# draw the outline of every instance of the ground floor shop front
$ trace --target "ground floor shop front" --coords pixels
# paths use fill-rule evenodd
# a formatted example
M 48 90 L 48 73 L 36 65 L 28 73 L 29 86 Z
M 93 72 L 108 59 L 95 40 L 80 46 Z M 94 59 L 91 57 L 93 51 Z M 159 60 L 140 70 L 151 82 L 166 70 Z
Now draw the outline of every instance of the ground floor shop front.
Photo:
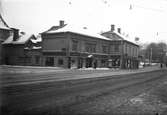
M 114 68 L 129 69 L 138 69 L 139 64 L 139 60 L 137 58 L 133 57 L 126 57 L 119 55 L 111 55 L 109 59 L 109 60 L 108 64 L 110 68 Z
M 114 68 L 131 69 L 137 69 L 139 61 L 137 59 L 133 58 L 129 58 L 121 57 L 120 55 L 116 55 L 114 56 L 102 54 L 92 53 L 85 53 L 71 52 L 67 57 L 66 53 L 58 52 L 60 53 L 44 53 L 43 58 L 43 66 L 53 66 L 67 68 L 101 68 L 105 67 Z
M 108 55 L 93 54 L 87 53 L 83 53 L 71 52 L 67 57 L 66 53 L 62 53 L 58 52 L 60 53 L 44 53 L 43 58 L 44 58 L 43 61 L 43 65 L 46 66 L 54 66 L 68 68 L 85 68 L 94 67 L 92 68 L 101 67 L 107 67 L 108 65 Z

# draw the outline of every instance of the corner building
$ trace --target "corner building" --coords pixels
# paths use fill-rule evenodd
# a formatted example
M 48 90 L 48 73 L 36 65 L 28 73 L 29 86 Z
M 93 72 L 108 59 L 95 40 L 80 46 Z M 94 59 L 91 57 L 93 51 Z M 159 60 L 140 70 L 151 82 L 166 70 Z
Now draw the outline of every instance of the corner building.
M 113 55 L 113 46 L 118 43 L 118 44 L 123 43 L 119 41 L 121 40 L 114 40 L 112 39 L 99 34 L 95 34 L 95 33 L 89 31 L 86 27 L 82 28 L 76 28 L 72 26 L 65 24 L 64 25 L 64 21 L 60 21 L 60 25 L 58 26 L 54 26 L 48 30 L 42 33 L 41 32 L 42 38 L 42 50 L 43 60 L 42 65 L 45 66 L 54 66 L 68 68 L 84 68 L 95 67 L 93 68 L 100 67 L 115 67 L 122 68 L 123 66 L 123 58 L 119 58 L 121 57 L 123 52 L 122 52 L 121 48 L 118 48 L 117 55 L 117 56 Z M 120 59 L 115 62 L 112 60 L 116 58 L 117 57 Z M 118 46 L 121 47 L 123 46 Z

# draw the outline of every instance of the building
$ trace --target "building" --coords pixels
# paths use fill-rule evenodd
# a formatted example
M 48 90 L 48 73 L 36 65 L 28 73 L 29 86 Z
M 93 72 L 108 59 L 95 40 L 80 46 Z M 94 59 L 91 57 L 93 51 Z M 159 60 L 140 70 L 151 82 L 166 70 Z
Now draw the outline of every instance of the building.
M 111 31 L 103 32 L 101 35 L 90 31 L 87 27 L 78 28 L 64 23 L 64 21 L 60 21 L 60 25 L 51 27 L 50 29 L 40 34 L 41 36 L 36 37 L 33 35 L 28 35 L 23 32 L 19 32 L 19 30 L 14 28 L 10 28 L 8 36 L 2 41 L 1 45 L 3 48 L 3 63 L 11 65 L 21 65 L 44 66 L 52 66 L 68 68 L 78 68 L 101 67 L 120 68 L 124 68 L 124 69 L 128 68 L 133 69 L 138 68 L 138 64 L 139 62 L 138 58 L 139 46 L 131 42 L 126 40 L 124 36 L 121 35 L 121 30 L 119 27 L 117 32 L 114 25 L 111 26 Z
M 125 39 L 126 38 L 122 35 L 121 34 L 121 30 L 119 27 L 117 31 L 115 29 L 115 25 L 111 25 L 111 30 L 103 33 L 100 35 L 102 35 L 106 37 L 111 39 L 112 41 L 110 43 L 110 59 L 109 63 L 110 67 L 117 67 L 125 69 L 137 69 L 139 65 L 139 61 L 138 57 L 139 51 L 139 46 L 136 44 Z
M 1 15 L 0 13 L 0 64 L 4 64 L 4 49 L 2 44 L 10 35 L 11 33 L 12 35 L 12 29 L 9 28 L 9 27 L 4 20 Z
M 60 21 L 60 23 L 59 27 L 57 26 L 53 27 L 47 31 L 42 33 L 42 45 L 43 61 L 44 59 L 43 65 L 46 66 L 56 66 L 70 68 L 95 67 L 105 67 L 107 66 L 108 54 L 110 39 L 102 36 L 100 34 L 96 34 L 89 31 L 86 27 L 80 28 L 76 28 L 72 26 L 66 24 L 65 25 L 63 21 Z
M 72 26 L 63 23 L 65 22 L 61 20 L 59 26 L 54 26 L 52 27 L 48 30 L 42 33 L 41 32 L 42 38 L 42 49 L 43 61 L 42 65 L 45 66 L 56 66 L 68 68 L 80 68 L 87 67 L 85 68 L 92 67 L 98 67 L 131 68 L 138 68 L 138 45 L 135 44 L 124 39 L 124 37 L 119 33 L 121 29 L 118 29 L 118 33 L 114 31 L 114 26 L 112 26 L 111 31 L 106 32 L 102 33 L 102 35 L 90 32 L 86 27 L 80 28 L 76 28 Z
M 4 58 L 4 63 L 8 65 L 36 65 L 37 66 L 41 65 L 42 60 L 41 49 L 41 39 L 37 39 L 34 35 L 25 34 L 24 32 L 20 32 L 23 34 L 20 34 L 18 29 L 14 29 L 13 27 L 13 30 L 14 34 L 10 36 L 2 43 L 5 50 L 4 52 L 5 60 Z

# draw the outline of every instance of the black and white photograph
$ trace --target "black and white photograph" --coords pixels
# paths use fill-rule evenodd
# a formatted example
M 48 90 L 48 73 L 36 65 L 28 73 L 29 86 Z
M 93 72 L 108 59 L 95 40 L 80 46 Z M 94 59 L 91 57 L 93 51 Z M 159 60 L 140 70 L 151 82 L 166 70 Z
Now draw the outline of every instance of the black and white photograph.
M 167 0 L 0 0 L 0 115 L 167 115 Z

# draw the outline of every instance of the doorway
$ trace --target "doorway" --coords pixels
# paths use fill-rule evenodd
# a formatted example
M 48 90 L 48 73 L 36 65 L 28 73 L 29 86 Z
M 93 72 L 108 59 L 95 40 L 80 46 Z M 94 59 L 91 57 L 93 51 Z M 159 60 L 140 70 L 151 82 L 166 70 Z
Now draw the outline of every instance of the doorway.
M 54 57 L 46 57 L 45 65 L 48 66 L 54 66 Z
M 92 67 L 93 58 L 86 58 L 86 68 Z

